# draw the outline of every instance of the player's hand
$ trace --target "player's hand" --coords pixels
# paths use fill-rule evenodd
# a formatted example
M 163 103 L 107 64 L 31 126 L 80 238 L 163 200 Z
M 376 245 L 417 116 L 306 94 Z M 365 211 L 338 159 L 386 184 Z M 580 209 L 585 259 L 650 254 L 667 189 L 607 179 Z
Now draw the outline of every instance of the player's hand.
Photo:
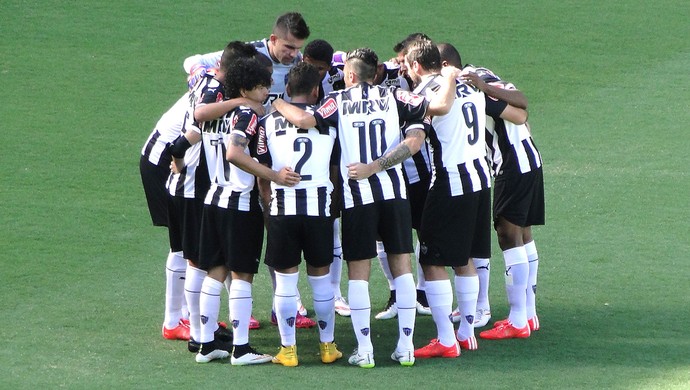
M 360 180 L 365 179 L 369 177 L 375 173 L 371 167 L 367 164 L 359 163 L 361 162 L 351 163 L 351 164 L 347 165 L 348 171 L 348 179 L 355 180 Z
M 171 162 L 170 167 L 171 172 L 175 174 L 179 174 L 184 168 L 184 160 L 182 159 L 173 158 Z
M 441 75 L 444 77 L 457 79 L 460 75 L 461 74 L 461 70 L 454 66 L 443 66 L 441 70 Z
M 242 104 L 251 108 L 260 117 L 266 114 L 265 109 L 265 108 L 262 103 L 249 99 L 244 99 L 243 103 Z
M 283 167 L 278 173 L 278 177 L 275 182 L 280 185 L 285 186 L 291 187 L 297 185 L 301 180 L 301 176 L 299 173 L 295 172 L 289 167 Z
M 487 83 L 483 80 L 474 72 L 467 72 L 460 75 L 460 80 L 467 84 L 480 90 L 482 90 L 486 87 Z

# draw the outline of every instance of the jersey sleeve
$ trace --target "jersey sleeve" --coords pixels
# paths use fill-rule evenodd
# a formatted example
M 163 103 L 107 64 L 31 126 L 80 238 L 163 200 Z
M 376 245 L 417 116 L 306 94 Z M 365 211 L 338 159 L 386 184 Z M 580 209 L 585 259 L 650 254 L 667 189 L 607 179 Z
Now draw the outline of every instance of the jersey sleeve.
M 424 96 L 407 91 L 397 87 L 394 92 L 399 114 L 401 121 L 407 122 L 408 121 L 422 121 L 426 115 L 429 103 L 424 97 Z
M 337 103 L 336 96 L 335 94 L 328 94 L 324 99 L 323 103 L 317 108 L 313 114 L 315 118 L 317 123 L 316 128 L 321 131 L 328 129 L 330 127 L 337 127 L 338 123 L 338 115 L 339 115 Z
M 201 54 L 197 54 L 186 58 L 183 63 L 183 68 L 187 74 L 191 74 L 192 69 L 196 66 L 199 66 L 209 68 L 217 67 L 219 65 L 220 61 L 223 51 L 212 52 L 214 53 Z
M 256 113 L 251 109 L 247 107 L 239 107 L 237 110 L 239 111 L 236 116 L 236 121 L 232 127 L 231 133 L 235 134 L 239 134 L 244 136 L 250 140 L 256 138 L 258 131 L 258 125 L 259 119 Z
M 213 78 L 201 92 L 199 100 L 196 105 L 201 105 L 206 104 L 223 101 L 224 97 L 224 88 L 222 84 L 217 80 Z
M 267 133 L 264 121 L 260 121 L 258 126 L 256 148 L 254 154 L 259 162 L 270 167 L 272 164 L 272 159 L 268 148 L 268 144 Z

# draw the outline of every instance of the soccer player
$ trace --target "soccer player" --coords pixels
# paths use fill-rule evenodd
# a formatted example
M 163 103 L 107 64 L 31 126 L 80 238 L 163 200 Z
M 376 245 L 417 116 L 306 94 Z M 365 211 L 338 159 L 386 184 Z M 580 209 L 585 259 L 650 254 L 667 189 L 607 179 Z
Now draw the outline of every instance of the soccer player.
M 333 259 L 333 224 L 330 215 L 332 188 L 330 162 L 336 135 L 335 129 L 300 129 L 291 124 L 278 112 L 274 112 L 260 123 L 257 153 L 259 161 L 275 169 L 284 166 L 293 166 L 302 179 L 293 187 L 287 187 L 261 179 L 259 183 L 264 203 L 270 205 L 267 230 L 267 244 L 265 262 L 275 270 L 276 284 L 274 300 L 281 343 L 280 352 L 273 358 L 273 362 L 292 367 L 298 365 L 295 326 L 297 307 L 296 294 L 302 253 L 307 264 L 308 279 L 313 291 L 313 303 L 319 324 L 320 354 L 323 363 L 331 363 L 343 356 L 334 343 L 334 327 L 335 323 L 334 296 L 328 269 Z M 300 63 L 290 71 L 286 93 L 290 96 L 292 104 L 310 110 L 317 101 L 321 77 L 317 68 L 309 63 Z
M 258 118 L 255 112 L 247 107 L 240 107 L 216 120 L 200 123 L 199 132 L 188 132 L 180 142 L 185 149 L 202 139 L 212 184 L 205 201 L 202 220 L 199 268 L 209 271 L 202 284 L 200 302 L 201 334 L 200 338 L 201 348 L 196 357 L 197 362 L 204 363 L 215 359 L 228 357 L 228 352 L 218 345 L 211 327 L 217 320 L 223 284 L 229 271 L 233 278 L 230 293 L 232 323 L 234 332 L 231 364 L 238 365 L 265 363 L 271 360 L 271 356 L 259 353 L 248 344 L 249 319 L 252 305 L 251 291 L 253 276 L 258 270 L 258 264 L 263 242 L 263 219 L 258 200 L 258 192 L 255 187 L 255 175 L 287 185 L 295 185 L 299 180 L 299 176 L 286 166 L 278 173 L 258 163 L 249 154 L 248 144 L 256 137 Z M 259 102 L 265 101 L 270 83 L 270 72 L 255 59 L 239 59 L 229 67 L 221 59 L 221 70 L 217 76 L 217 82 L 213 84 L 203 93 L 199 108 L 226 95 L 231 98 L 241 96 Z
M 305 46 L 304 53 L 304 61 L 313 65 L 317 68 L 322 79 L 318 94 L 318 102 L 321 102 L 326 95 L 336 90 L 341 90 L 345 88 L 342 66 L 333 65 L 332 59 L 334 54 L 334 48 L 326 40 L 316 39 Z M 340 236 L 340 230 L 339 207 L 331 207 L 338 213 L 332 216 L 333 222 L 334 236 L 333 261 L 330 267 L 331 282 L 335 296 L 335 310 L 337 314 L 347 317 L 350 316 L 351 311 L 346 299 L 342 294 L 341 290 L 342 262 L 342 248 Z M 334 167 L 336 173 L 337 175 L 337 167 Z
M 450 358 L 459 356 L 461 347 L 471 350 L 477 349 L 473 320 L 478 290 L 478 278 L 472 267 L 468 265 L 470 257 L 488 257 L 490 253 L 491 230 L 490 223 L 490 172 L 486 158 L 485 132 L 485 112 L 493 111 L 517 121 L 528 116 L 525 111 L 488 98 L 481 92 L 458 82 L 453 107 L 447 115 L 432 117 L 429 135 L 433 160 L 433 177 L 422 215 L 420 234 L 421 247 L 420 259 L 426 280 L 427 295 L 438 335 L 426 346 L 415 350 L 415 358 L 445 357 Z M 419 39 L 407 45 L 404 65 L 417 86 L 414 91 L 432 98 L 439 88 L 437 80 L 442 68 L 440 54 L 435 44 L 426 39 Z M 472 313 L 464 316 L 456 334 L 450 317 L 453 300 L 453 292 L 446 267 L 453 267 L 455 271 L 455 285 L 462 313 Z
M 310 30 L 302 15 L 296 12 L 288 12 L 277 17 L 273 27 L 272 32 L 268 38 L 250 42 L 259 52 L 269 58 L 272 62 L 272 77 L 273 83 L 270 88 L 269 94 L 264 103 L 265 107 L 270 107 L 271 102 L 276 98 L 284 96 L 288 73 L 291 68 L 302 61 L 302 55 L 300 51 L 305 41 L 310 36 Z M 191 73 L 198 67 L 215 67 L 220 60 L 222 51 L 202 55 L 198 54 L 185 59 L 183 65 L 186 72 Z M 314 321 L 307 317 L 307 311 L 298 298 L 298 305 L 300 313 L 297 319 L 297 326 L 301 328 L 309 328 L 316 325 Z M 252 323 L 250 328 L 255 329 L 260 327 L 260 323 L 251 316 Z M 275 277 L 270 267 L 269 272 L 274 287 L 275 285 Z
M 340 151 L 340 177 L 343 187 L 343 253 L 348 266 L 351 315 L 358 346 L 348 360 L 350 364 L 365 368 L 375 367 L 370 328 L 370 315 L 371 311 L 368 284 L 371 264 L 370 259 L 376 255 L 376 240 L 380 235 L 387 251 L 397 293 L 399 329 L 399 340 L 391 358 L 406 367 L 414 364 L 414 347 L 412 342 L 416 309 L 414 281 L 411 274 L 410 255 L 412 248 L 411 219 L 400 163 L 418 151 L 426 136 L 423 121 L 427 113 L 447 113 L 452 103 L 452 79 L 449 79 L 438 98 L 430 102 L 419 96 L 397 88 L 388 88 L 373 85 L 379 58 L 371 49 L 363 48 L 348 53 L 344 67 L 346 90 L 330 93 L 313 115 L 280 99 L 272 105 L 294 124 L 301 128 L 315 127 L 322 130 L 337 126 Z M 401 123 L 405 137 L 401 141 Z
M 480 83 L 481 80 L 501 80 L 491 70 L 482 67 L 478 68 L 471 65 L 467 65 L 463 66 L 460 54 L 454 46 L 448 43 L 442 43 L 438 45 L 443 66 L 455 66 L 464 70 L 462 77 L 465 82 L 479 89 L 487 95 L 502 100 L 515 107 L 523 109 L 527 109 L 527 98 L 521 91 L 515 90 L 510 90 L 493 86 L 487 83 Z M 479 292 L 477 302 L 477 307 L 474 319 L 474 327 L 484 327 L 491 320 L 491 312 L 488 292 L 489 288 L 490 274 L 490 258 L 473 258 L 472 262 L 479 278 Z M 462 317 L 459 308 L 452 314 L 453 322 L 460 322 Z M 487 153 L 490 160 L 494 157 L 490 145 L 487 145 Z M 487 121 L 491 122 L 493 120 L 487 117 Z

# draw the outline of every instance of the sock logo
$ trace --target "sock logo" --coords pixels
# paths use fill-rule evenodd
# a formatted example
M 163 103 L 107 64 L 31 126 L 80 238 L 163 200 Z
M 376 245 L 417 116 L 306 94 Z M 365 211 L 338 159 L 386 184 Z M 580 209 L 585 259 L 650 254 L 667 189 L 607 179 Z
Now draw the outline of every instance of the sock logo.
M 485 265 L 487 266 L 482 266 L 476 267 L 477 270 L 482 269 L 487 269 L 485 270 L 489 271 L 489 264 Z
M 320 321 L 322 320 L 318 321 L 318 325 L 321 330 L 324 330 L 327 325 L 326 321 Z
M 239 320 L 232 320 L 232 325 L 233 329 L 237 329 L 239 325 Z
M 505 271 L 505 275 L 506 277 L 510 276 L 510 271 L 512 267 L 507 267 Z
M 203 315 L 200 316 L 201 322 L 202 324 L 206 324 L 208 321 L 208 317 Z
M 421 253 L 426 255 L 428 251 L 428 247 L 423 243 L 421 244 L 420 245 L 420 251 Z
M 469 324 L 473 324 L 474 322 L 474 315 L 468 315 L 464 317 Z
M 406 336 L 410 336 L 412 333 L 412 329 L 410 328 L 405 327 L 401 330 L 403 330 L 403 332 Z
M 537 285 L 535 284 L 536 285 L 532 285 L 532 290 L 535 295 L 536 295 L 537 289 Z
M 294 327 L 295 323 L 295 317 L 290 317 L 291 318 L 287 318 L 285 321 L 289 327 Z
M 368 336 L 370 332 L 370 329 L 368 328 L 363 328 L 359 331 L 365 336 Z

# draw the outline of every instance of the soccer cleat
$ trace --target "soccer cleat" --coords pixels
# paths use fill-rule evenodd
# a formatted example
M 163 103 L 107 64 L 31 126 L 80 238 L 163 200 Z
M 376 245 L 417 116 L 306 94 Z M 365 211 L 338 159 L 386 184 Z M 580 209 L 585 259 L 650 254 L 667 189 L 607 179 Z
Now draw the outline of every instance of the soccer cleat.
M 413 366 L 415 362 L 415 354 L 414 350 L 398 351 L 397 349 L 391 354 L 391 359 L 398 362 L 403 366 Z
M 249 325 L 249 329 L 259 329 L 260 327 L 260 322 L 253 317 L 253 316 L 254 315 L 250 316 Z
M 472 336 L 466 339 L 462 340 L 458 339 L 456 334 L 456 337 L 459 345 L 461 349 L 470 350 L 477 350 L 478 348 L 478 344 L 475 336 Z
M 416 308 L 417 314 L 422 315 L 430 315 L 432 314 L 430 308 L 426 306 L 423 306 L 422 303 L 418 302 L 416 304 Z
M 489 330 L 484 331 L 480 333 L 480 337 L 484 339 L 490 339 L 495 340 L 500 339 L 523 338 L 528 338 L 530 335 L 530 329 L 529 325 L 525 325 L 525 327 L 521 328 L 517 328 L 513 326 L 510 322 L 506 321 L 499 325 Z
M 213 360 L 220 359 L 224 359 L 230 356 L 229 352 L 223 349 L 215 340 L 207 343 L 201 343 L 199 352 L 196 354 L 195 359 L 197 363 L 207 363 Z
M 197 342 L 190 338 L 190 339 L 187 344 L 188 348 L 188 351 L 194 353 L 198 353 L 200 349 L 200 343 Z
M 360 353 L 356 348 L 352 355 L 348 358 L 348 364 L 358 366 L 364 368 L 371 368 L 375 367 L 374 357 L 373 352 L 366 352 Z
M 189 319 L 187 318 L 184 318 L 180 319 L 180 322 L 185 325 L 188 326 L 190 325 Z
M 397 304 L 396 304 L 394 295 L 391 295 L 388 301 L 384 310 L 375 315 L 375 318 L 379 320 L 386 319 L 391 319 L 396 317 L 398 312 L 397 308 Z
M 232 331 L 220 325 L 220 322 L 218 327 L 214 333 L 214 338 L 219 341 L 228 343 L 232 343 L 233 339 L 233 335 Z
M 333 342 L 322 342 L 319 344 L 321 361 L 325 364 L 332 363 L 339 359 L 343 356 L 342 352 L 337 349 L 337 345 Z
M 294 367 L 298 365 L 297 349 L 295 344 L 292 346 L 281 346 L 279 352 L 276 356 L 272 358 L 272 362 L 277 364 L 281 364 L 287 367 Z
M 277 318 L 276 314 L 274 310 L 272 310 L 271 314 L 271 318 L 270 320 L 271 324 L 276 326 L 278 325 Z
M 180 321 L 176 327 L 171 329 L 167 328 L 164 325 L 162 328 L 162 335 L 165 339 L 172 340 L 181 340 L 188 341 L 190 338 L 190 330 L 189 326 Z
M 440 343 L 438 339 L 432 339 L 429 344 L 424 347 L 418 349 L 414 351 L 414 357 L 419 358 L 431 358 L 435 357 L 454 358 L 458 357 L 461 353 L 459 344 L 455 341 L 453 346 L 445 346 Z
M 301 298 L 297 298 L 297 300 L 298 312 L 303 316 L 307 316 L 308 312 L 307 310 L 302 303 Z
M 316 322 L 310 318 L 306 317 L 299 313 L 297 313 L 295 321 L 295 327 L 298 328 L 311 328 L 315 326 L 316 326 Z
M 335 299 L 335 312 L 339 315 L 345 317 L 349 317 L 351 314 L 351 310 L 349 306 L 349 305 L 344 297 L 339 297 Z
M 265 363 L 272 361 L 273 357 L 269 355 L 260 353 L 255 350 L 247 344 L 241 346 L 236 346 L 233 348 L 233 352 L 231 356 L 231 365 L 239 366 L 246 365 L 260 364 Z
M 540 326 L 538 316 L 535 315 L 535 316 L 529 319 L 528 320 L 528 324 L 531 332 L 539 330 Z M 502 320 L 496 321 L 493 325 L 494 328 L 505 324 L 508 323 L 508 319 L 504 319 Z
M 417 314 L 422 315 L 432 315 L 428 302 L 426 295 L 425 290 L 416 289 L 417 296 L 416 301 L 416 306 Z
M 491 318 L 491 311 L 488 309 L 477 309 L 476 312 L 474 321 L 473 325 L 476 329 L 477 328 L 483 327 L 487 325 Z
M 451 320 L 453 323 L 457 323 L 461 321 L 462 317 L 461 312 L 460 314 L 459 308 L 456 308 L 451 314 Z

